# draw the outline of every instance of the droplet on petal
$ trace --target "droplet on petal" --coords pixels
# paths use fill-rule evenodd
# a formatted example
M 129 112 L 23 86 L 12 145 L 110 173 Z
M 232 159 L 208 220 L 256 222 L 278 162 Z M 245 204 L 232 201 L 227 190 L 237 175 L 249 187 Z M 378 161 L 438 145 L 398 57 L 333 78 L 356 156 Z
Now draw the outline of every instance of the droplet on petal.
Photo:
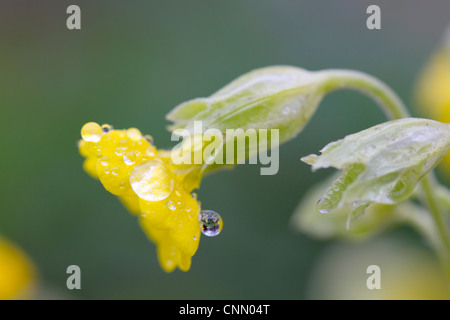
M 133 190 L 140 198 L 149 201 L 159 201 L 165 199 L 170 195 L 174 188 L 174 179 L 171 172 L 162 162 L 154 160 L 148 160 L 133 169 L 130 176 L 130 183 Z
M 177 208 L 173 201 L 169 200 L 166 204 L 166 205 L 169 209 L 173 211 L 177 209 Z
M 122 156 L 124 152 L 124 148 L 122 147 L 117 147 L 115 150 L 115 154 L 120 157 L 121 156 Z
M 134 141 L 138 141 L 142 138 L 142 134 L 141 133 L 138 129 L 134 128 L 131 128 L 127 130 L 127 134 L 130 139 Z
M 100 164 L 104 166 L 107 166 L 108 165 L 110 161 L 108 157 L 104 156 L 106 157 L 102 157 L 100 160 Z
M 111 172 L 112 174 L 117 176 L 118 174 L 119 176 L 120 171 L 120 167 L 116 166 L 114 167 L 113 167 Z
M 96 142 L 100 141 L 101 137 L 103 133 L 102 127 L 98 124 L 94 122 L 89 122 L 84 125 L 81 130 L 81 135 L 83 139 L 83 140 L 96 143 Z
M 199 219 L 201 228 L 201 232 L 205 235 L 210 237 L 215 236 L 217 236 L 221 231 L 223 226 L 223 222 L 221 216 L 217 213 L 215 211 L 209 210 L 203 210 L 199 215 Z
M 136 156 L 135 152 L 131 151 L 130 151 L 123 155 L 124 164 L 125 163 L 127 165 L 132 165 L 134 164 L 136 160 Z
M 147 141 L 148 142 L 151 144 L 155 143 L 154 142 L 153 137 L 149 135 L 145 135 L 144 137 Z
M 108 124 L 103 124 L 101 128 L 102 128 L 102 132 L 105 133 L 107 133 L 111 131 L 112 129 L 113 131 L 113 126 L 112 126 Z

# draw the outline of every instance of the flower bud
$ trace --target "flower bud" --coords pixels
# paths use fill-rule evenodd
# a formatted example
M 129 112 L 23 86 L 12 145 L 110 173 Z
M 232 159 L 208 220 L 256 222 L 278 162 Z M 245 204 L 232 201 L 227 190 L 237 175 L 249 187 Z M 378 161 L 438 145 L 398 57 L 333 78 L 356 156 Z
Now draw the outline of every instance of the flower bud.
M 313 155 L 302 158 L 302 161 L 311 165 L 313 170 L 332 167 L 342 170 L 342 174 L 329 188 L 317 205 L 319 211 L 325 213 L 335 208 L 353 206 L 349 221 L 353 220 L 362 215 L 371 203 L 396 204 L 410 197 L 419 181 L 442 160 L 450 147 L 450 129 L 449 125 L 431 120 L 408 118 L 384 123 L 348 136 L 341 140 L 331 143 L 321 150 L 321 156 Z
M 322 86 L 325 79 L 320 72 L 311 72 L 300 68 L 288 66 L 275 66 L 258 69 L 243 75 L 209 97 L 194 99 L 180 104 L 167 115 L 167 119 L 174 123 L 169 129 L 183 128 L 193 132 L 194 128 L 194 121 L 202 121 L 203 129 L 215 128 L 224 133 L 226 129 L 234 128 L 249 129 L 279 129 L 280 144 L 296 136 L 309 120 L 316 109 L 324 94 Z

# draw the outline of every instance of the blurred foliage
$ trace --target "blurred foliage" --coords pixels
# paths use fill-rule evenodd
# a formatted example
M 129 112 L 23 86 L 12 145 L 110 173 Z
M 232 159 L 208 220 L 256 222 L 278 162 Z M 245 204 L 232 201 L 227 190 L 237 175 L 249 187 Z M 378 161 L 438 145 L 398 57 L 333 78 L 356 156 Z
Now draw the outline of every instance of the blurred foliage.
M 450 300 L 450 290 L 446 276 L 442 269 L 430 253 L 422 248 L 397 239 L 387 237 L 357 245 L 337 243 L 330 246 L 316 262 L 316 266 L 311 275 L 309 296 L 314 299 L 328 299 L 347 300 L 351 299 L 368 300 Z M 380 290 L 368 290 L 366 284 L 376 280 L 367 280 L 372 275 L 376 276 L 376 272 L 380 273 Z M 367 268 L 374 265 L 380 268 L 378 272 Z
M 205 0 L 177 1 L 77 1 L 82 13 L 82 30 L 69 31 L 66 27 L 68 1 L 19 1 L 5 0 L 0 3 L 0 90 L 1 158 L 0 233 L 22 247 L 34 261 L 41 277 L 43 287 L 54 296 L 72 298 L 213 299 L 300 299 L 308 297 L 306 287 L 316 260 L 329 244 L 292 232 L 288 227 L 288 222 L 300 198 L 310 186 L 330 173 L 326 171 L 314 174 L 299 159 L 331 141 L 384 121 L 384 117 L 372 101 L 354 92 L 339 92 L 327 97 L 302 134 L 280 148 L 280 172 L 274 176 L 261 176 L 257 165 L 242 165 L 229 172 L 221 172 L 205 178 L 198 193 L 203 205 L 220 213 L 226 226 L 219 237 L 203 239 L 189 272 L 166 274 L 158 267 L 154 245 L 147 240 L 137 223 L 113 196 L 104 190 L 82 170 L 82 160 L 74 143 L 80 138 L 80 127 L 87 122 L 113 123 L 117 128 L 138 127 L 155 138 L 155 143 L 162 147 L 171 147 L 165 114 L 179 103 L 196 97 L 209 95 L 238 76 L 255 68 L 278 64 L 299 66 L 311 70 L 330 68 L 349 68 L 364 71 L 386 81 L 410 106 L 414 79 L 424 62 L 439 42 L 448 20 L 450 4 L 447 0 L 436 0 L 431 4 L 418 0 L 404 2 L 372 1 L 382 7 L 382 30 L 370 31 L 366 28 L 366 3 L 359 1 L 273 1 L 269 0 L 215 1 Z M 66 290 L 66 267 L 73 264 L 80 265 L 82 273 L 82 291 Z M 420 239 L 407 228 L 394 233 L 412 243 L 419 243 Z

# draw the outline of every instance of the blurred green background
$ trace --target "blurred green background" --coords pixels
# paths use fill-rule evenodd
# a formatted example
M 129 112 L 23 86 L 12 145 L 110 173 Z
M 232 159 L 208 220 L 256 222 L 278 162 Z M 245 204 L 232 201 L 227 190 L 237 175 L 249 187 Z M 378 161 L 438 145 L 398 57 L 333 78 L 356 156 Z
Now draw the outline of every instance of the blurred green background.
M 289 228 L 289 218 L 307 188 L 333 172 L 329 170 L 312 174 L 308 166 L 299 161 L 301 156 L 316 152 L 327 143 L 385 120 L 384 116 L 372 101 L 355 92 L 343 91 L 326 97 L 317 113 L 300 136 L 280 147 L 280 170 L 276 176 L 260 176 L 258 165 L 240 165 L 234 170 L 206 176 L 198 193 L 203 208 L 218 211 L 224 219 L 224 231 L 216 238 L 203 237 L 189 272 L 164 273 L 158 265 L 154 245 L 146 239 L 135 218 L 126 212 L 118 200 L 82 170 L 82 159 L 76 148 L 82 124 L 91 121 L 113 124 L 117 129 L 133 127 L 153 136 L 158 147 L 164 148 L 172 146 L 164 115 L 179 103 L 192 98 L 209 95 L 240 75 L 258 67 L 279 64 L 296 65 L 307 69 L 346 68 L 361 70 L 382 79 L 412 108 L 415 79 L 431 53 L 437 48 L 449 21 L 450 2 L 446 0 L 423 1 L 295 0 L 83 1 L 2 1 L 0 5 L 0 91 L 1 153 L 0 233 L 21 246 L 31 256 L 40 274 L 41 294 L 57 298 L 107 299 L 304 299 L 309 297 L 310 279 L 318 257 L 332 242 L 314 240 Z M 82 290 L 69 291 L 66 287 L 66 267 L 73 264 L 80 266 L 82 273 Z M 382 29 L 371 31 L 366 28 L 366 8 L 371 4 L 380 5 L 382 13 Z M 83 29 L 70 31 L 66 28 L 66 8 L 71 4 L 80 5 Z M 421 246 L 421 239 L 408 228 L 390 232 Z

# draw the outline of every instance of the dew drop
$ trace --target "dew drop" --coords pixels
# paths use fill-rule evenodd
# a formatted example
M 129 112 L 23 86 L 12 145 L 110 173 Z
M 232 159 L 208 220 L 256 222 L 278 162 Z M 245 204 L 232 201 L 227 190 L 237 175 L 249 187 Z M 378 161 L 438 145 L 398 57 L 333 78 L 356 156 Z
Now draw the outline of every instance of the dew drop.
M 145 152 L 145 156 L 148 157 L 154 157 L 155 155 L 154 148 L 150 147 L 146 149 Z
M 89 122 L 84 125 L 81 130 L 81 135 L 83 139 L 83 140 L 96 143 L 96 142 L 100 141 L 101 137 L 103 133 L 102 129 L 99 124 L 98 124 L 94 122 Z
M 127 134 L 130 139 L 134 141 L 138 141 L 142 138 L 142 134 L 141 133 L 138 129 L 134 128 L 131 128 L 127 130 Z
M 113 126 L 112 126 L 108 124 L 103 124 L 101 128 L 102 128 L 102 132 L 105 133 L 107 133 L 111 131 L 112 129 L 113 131 Z
M 176 210 L 177 207 L 176 206 L 173 201 L 169 200 L 166 204 L 166 205 L 169 209 L 173 211 Z
M 107 157 L 102 157 L 100 160 L 100 164 L 104 166 L 107 166 L 109 163 L 109 158 Z
M 287 115 L 291 112 L 290 110 L 290 106 L 284 106 L 282 109 L 282 113 L 285 115 Z
M 120 167 L 116 166 L 114 168 L 113 166 L 111 173 L 114 175 L 119 175 L 120 171 Z
M 122 156 L 124 152 L 124 148 L 122 147 L 117 147 L 115 150 L 115 154 L 118 156 Z
M 216 236 L 221 232 L 223 226 L 223 222 L 221 216 L 217 213 L 215 211 L 209 210 L 204 210 L 199 214 L 199 218 L 200 223 L 201 231 L 204 235 L 211 237 Z
M 159 201 L 165 199 L 170 195 L 174 188 L 174 179 L 171 172 L 164 164 L 159 161 L 153 160 L 148 160 L 138 166 L 134 167 L 130 176 L 130 183 L 133 190 L 140 198 L 149 201 Z
M 151 144 L 153 144 L 154 141 L 152 136 L 148 135 L 146 135 L 144 136 L 145 140 Z
M 319 209 L 318 211 L 323 214 L 325 214 L 329 213 L 330 210 L 326 209 Z
M 127 165 L 132 165 L 134 164 L 136 160 L 136 156 L 134 152 L 132 151 L 130 151 L 123 155 L 124 164 L 125 163 Z

